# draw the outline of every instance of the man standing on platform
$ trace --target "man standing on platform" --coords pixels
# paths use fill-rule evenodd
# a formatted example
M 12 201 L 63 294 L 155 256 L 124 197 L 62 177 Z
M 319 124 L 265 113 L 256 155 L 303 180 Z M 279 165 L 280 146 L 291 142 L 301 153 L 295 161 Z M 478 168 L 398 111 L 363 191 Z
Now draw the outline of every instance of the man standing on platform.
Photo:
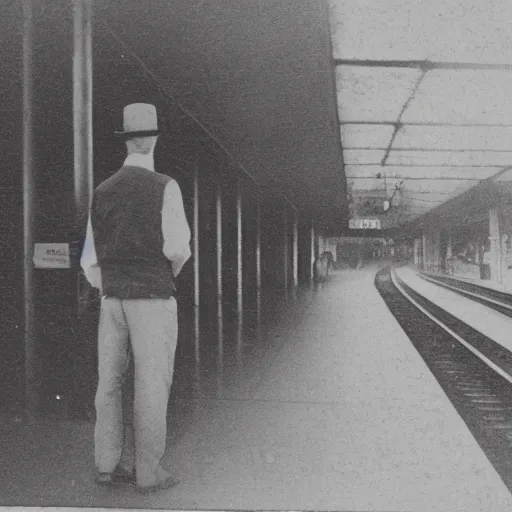
M 180 188 L 174 179 L 154 171 L 154 150 L 159 132 L 155 106 L 138 102 L 124 108 L 124 131 L 116 134 L 126 141 L 128 155 L 121 169 L 95 189 L 81 264 L 91 285 L 99 289 L 102 295 L 98 342 L 99 382 L 96 395 L 95 462 L 99 473 L 96 480 L 100 484 L 136 483 L 138 489 L 143 492 L 169 488 L 178 482 L 162 465 L 166 442 L 166 414 L 172 380 L 178 329 L 174 279 L 190 256 L 190 230 L 185 215 Z M 133 437 L 124 433 L 122 398 L 123 377 L 131 354 L 133 355 L 134 371 Z

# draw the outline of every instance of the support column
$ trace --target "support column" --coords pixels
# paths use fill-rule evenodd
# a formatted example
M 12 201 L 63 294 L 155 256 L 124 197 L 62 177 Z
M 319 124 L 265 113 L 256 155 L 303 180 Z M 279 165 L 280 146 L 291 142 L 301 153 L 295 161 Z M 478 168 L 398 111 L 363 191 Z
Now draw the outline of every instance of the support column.
M 489 234 L 491 258 L 491 279 L 498 284 L 502 284 L 502 251 L 501 234 L 498 210 L 493 208 L 489 213 Z
M 219 181 L 217 185 L 216 206 L 216 250 L 217 276 L 217 315 L 218 323 L 219 345 L 219 354 L 222 355 L 223 325 L 223 290 L 222 267 L 222 185 Z
M 256 269 L 256 303 L 257 325 L 257 331 L 259 336 L 261 320 L 261 197 L 259 193 L 256 196 L 256 222 L 255 231 L 256 229 L 255 238 L 255 255 L 256 259 L 255 263 Z
M 449 233 L 447 239 L 447 258 L 452 258 L 452 237 L 451 233 Z
M 283 270 L 284 288 L 285 296 L 288 297 L 289 279 L 289 258 L 288 223 L 287 206 L 285 202 L 283 210 Z
M 92 64 L 92 0 L 73 0 L 73 68 L 72 72 L 73 92 L 73 137 L 74 159 L 74 208 L 75 212 L 74 240 L 84 241 L 89 214 L 93 196 L 93 123 L 92 90 L 93 75 Z M 77 371 L 76 366 L 81 357 L 86 357 L 82 353 L 83 348 L 78 345 L 69 344 L 67 361 L 71 367 L 66 369 L 66 379 L 71 383 L 77 380 L 71 376 Z M 77 272 L 74 278 L 80 295 L 82 291 L 81 287 L 86 283 L 82 274 Z M 82 324 L 85 320 L 80 320 L 77 313 L 70 320 L 71 326 L 75 322 Z M 77 401 L 81 393 L 78 386 L 73 392 L 74 396 L 73 401 Z M 63 367 L 68 366 L 63 359 Z
M 243 242 L 242 194 L 242 185 L 241 178 L 238 176 L 236 186 L 236 214 L 237 220 L 236 224 L 237 228 L 237 308 L 237 318 L 236 341 L 237 345 L 236 358 L 237 366 L 240 370 L 242 366 L 243 325 Z
M 432 238 L 430 233 L 428 233 L 426 237 L 427 247 L 427 259 L 426 263 L 427 271 L 432 272 L 433 257 L 432 242 Z
M 294 211 L 293 228 L 293 286 L 296 287 L 298 286 L 298 216 L 296 211 Z
M 242 201 L 241 180 L 239 177 L 237 180 L 236 212 L 237 218 L 237 312 L 239 323 L 241 323 L 243 318 L 243 241 L 242 208 Z
M 259 292 L 261 289 L 261 198 L 258 193 L 256 200 L 256 234 L 255 232 L 256 240 L 256 287 Z
M 25 406 L 27 417 L 32 420 L 36 417 L 39 404 L 36 336 L 35 329 L 33 268 L 34 222 L 35 189 L 34 180 L 34 122 L 33 117 L 34 101 L 33 97 L 34 79 L 34 17 L 32 0 L 24 0 L 23 5 L 23 247 L 24 257 L 23 261 L 24 281 L 24 336 L 25 374 L 24 382 Z
M 199 242 L 199 171 L 197 166 L 194 171 L 194 194 L 193 225 L 193 231 L 194 235 L 193 240 L 194 276 L 194 327 L 195 337 L 194 335 L 195 344 L 194 348 L 196 362 L 199 363 L 200 359 L 200 274 L 200 265 Z
M 436 239 L 435 234 L 431 234 L 429 238 L 430 246 L 430 270 L 433 272 L 437 271 L 436 270 Z
M 314 274 L 315 252 L 315 230 L 314 221 L 311 221 L 310 243 L 311 248 L 310 259 L 311 259 L 310 264 L 310 280 L 313 284 L 314 278 Z
M 434 270 L 435 272 L 439 272 L 441 268 L 441 249 L 440 245 L 441 239 L 441 233 L 438 231 L 436 231 L 433 237 L 434 239 L 433 243 L 434 253 Z
M 74 125 L 74 186 L 77 226 L 79 234 L 84 233 L 93 193 L 93 154 L 92 147 L 93 143 L 92 130 L 92 39 L 91 0 L 74 0 L 74 42 L 73 65 L 73 103 Z
M 199 309 L 200 303 L 200 283 L 199 238 L 199 172 L 196 166 L 194 173 L 194 199 L 193 222 L 193 234 L 194 232 L 193 245 L 194 271 L 194 306 Z
M 428 245 L 428 241 L 427 234 L 424 232 L 422 236 L 423 250 L 423 258 L 422 267 L 424 271 L 428 271 L 429 269 L 429 262 Z
M 452 234 L 448 232 L 447 236 L 447 240 L 446 261 L 446 272 L 449 274 L 453 274 L 453 247 Z

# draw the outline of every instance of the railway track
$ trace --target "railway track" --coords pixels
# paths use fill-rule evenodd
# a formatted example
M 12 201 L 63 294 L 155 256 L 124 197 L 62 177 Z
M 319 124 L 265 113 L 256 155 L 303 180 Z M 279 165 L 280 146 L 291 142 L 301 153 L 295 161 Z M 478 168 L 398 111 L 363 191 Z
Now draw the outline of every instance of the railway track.
M 388 267 L 376 274 L 375 285 L 389 308 L 433 374 L 508 488 L 512 493 L 512 353 L 425 298 L 407 285 Z
M 427 281 L 450 290 L 463 296 L 487 306 L 503 314 L 512 318 L 512 298 L 510 295 L 500 291 L 482 287 L 472 283 L 467 283 L 463 281 L 443 276 L 432 275 L 420 273 L 420 277 Z

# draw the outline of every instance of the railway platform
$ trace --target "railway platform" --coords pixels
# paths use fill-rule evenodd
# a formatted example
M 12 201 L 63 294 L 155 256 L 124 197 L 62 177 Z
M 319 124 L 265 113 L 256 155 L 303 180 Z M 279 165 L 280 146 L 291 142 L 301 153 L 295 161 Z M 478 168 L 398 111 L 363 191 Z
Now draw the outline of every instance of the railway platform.
M 488 279 L 471 278 L 467 277 L 463 277 L 459 275 L 448 274 L 437 272 L 429 272 L 425 273 L 435 278 L 444 278 L 449 277 L 449 278 L 462 283 L 472 284 L 478 286 L 482 288 L 487 288 L 491 290 L 495 290 L 501 292 L 505 292 L 505 286 Z
M 512 339 L 510 335 L 512 328 L 512 319 L 491 308 L 474 301 L 470 298 L 466 298 L 455 292 L 425 280 L 411 267 L 402 267 L 396 270 L 398 276 L 407 284 L 426 298 L 474 329 L 501 345 L 508 350 L 512 352 Z
M 0 505 L 224 510 L 228 509 L 435 512 L 486 512 L 512 510 L 512 496 L 373 285 L 377 267 L 338 271 L 324 287 L 300 297 L 285 317 L 265 333 L 264 350 L 253 350 L 245 372 L 231 366 L 220 376 L 212 366 L 211 383 L 219 379 L 225 384 L 221 393 L 192 391 L 193 385 L 171 402 L 167 465 L 182 481 L 176 488 L 150 496 L 139 496 L 133 488 L 100 489 L 93 482 L 92 422 L 48 422 L 31 425 L 2 422 L 0 441 L 1 466 Z

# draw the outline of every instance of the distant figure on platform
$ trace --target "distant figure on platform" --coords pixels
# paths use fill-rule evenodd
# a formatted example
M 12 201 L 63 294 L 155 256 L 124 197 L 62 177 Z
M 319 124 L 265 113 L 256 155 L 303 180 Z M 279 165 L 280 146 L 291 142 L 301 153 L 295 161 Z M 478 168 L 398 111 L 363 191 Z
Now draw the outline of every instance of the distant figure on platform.
M 139 103 L 128 105 L 124 110 L 124 132 L 116 132 L 126 143 L 128 155 L 122 167 L 110 178 L 98 186 L 94 192 L 93 201 L 81 263 L 88 281 L 102 293 L 98 343 L 99 380 L 96 396 L 95 459 L 98 472 L 97 484 L 135 483 L 141 492 L 166 489 L 178 483 L 162 465 L 166 442 L 166 415 L 173 373 L 178 327 L 174 280 L 190 256 L 190 231 L 185 215 L 180 187 L 169 177 L 155 172 L 153 154 L 159 132 L 155 106 Z M 131 356 L 134 364 L 134 399 L 128 401 L 133 408 L 133 422 L 123 427 L 123 414 L 130 414 L 122 406 L 122 390 L 125 373 Z
M 357 261 L 356 270 L 359 270 L 363 268 L 365 264 L 364 246 L 359 246 L 358 252 L 357 255 Z
M 333 258 L 332 253 L 328 251 L 324 251 L 319 257 L 315 259 L 314 266 L 314 276 L 316 284 L 324 284 L 333 268 Z
M 324 251 L 323 254 L 327 259 L 327 278 L 332 271 L 333 271 L 334 267 L 334 257 L 331 251 Z

